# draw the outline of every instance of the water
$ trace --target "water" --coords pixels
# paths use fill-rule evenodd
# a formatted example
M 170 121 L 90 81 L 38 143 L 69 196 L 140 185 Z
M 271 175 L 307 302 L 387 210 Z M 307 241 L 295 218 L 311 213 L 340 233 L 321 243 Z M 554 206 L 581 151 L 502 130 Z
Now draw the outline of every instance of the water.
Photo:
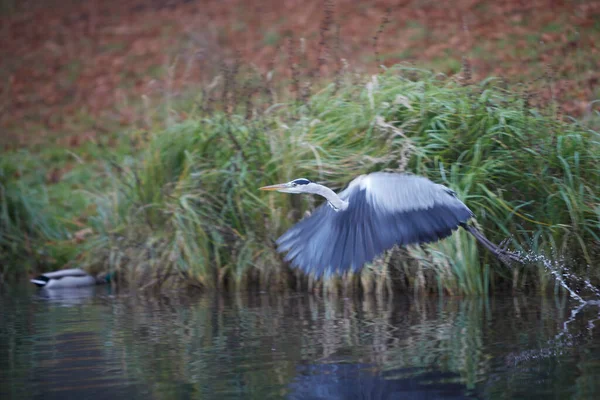
M 383 301 L 370 297 L 359 299 L 331 299 L 308 295 L 242 294 L 234 295 L 146 297 L 111 292 L 110 287 L 104 286 L 75 291 L 39 291 L 27 286 L 0 289 L 0 399 L 226 399 L 230 398 L 259 399 L 591 399 L 600 398 L 600 339 L 599 304 L 581 303 L 567 297 L 551 298 L 509 296 L 480 299 L 436 298 L 417 299 L 400 297 Z
M 544 255 L 531 251 L 522 253 L 516 253 L 525 264 L 537 264 L 543 266 L 544 270 L 549 273 L 560 286 L 568 292 L 571 297 L 583 305 L 593 299 L 592 301 L 600 300 L 600 289 L 597 288 L 590 282 L 589 277 L 579 276 L 570 270 L 565 262 L 556 256 L 551 258 Z M 588 264 L 588 269 L 591 267 Z

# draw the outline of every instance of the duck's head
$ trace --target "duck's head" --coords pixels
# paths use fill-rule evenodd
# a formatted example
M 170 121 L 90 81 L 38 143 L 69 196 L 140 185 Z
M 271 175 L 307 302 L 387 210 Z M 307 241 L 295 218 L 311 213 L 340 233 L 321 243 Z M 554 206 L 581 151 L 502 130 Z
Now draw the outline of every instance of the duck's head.
M 96 278 L 97 283 L 109 283 L 114 280 L 115 272 L 105 272 L 97 275 Z

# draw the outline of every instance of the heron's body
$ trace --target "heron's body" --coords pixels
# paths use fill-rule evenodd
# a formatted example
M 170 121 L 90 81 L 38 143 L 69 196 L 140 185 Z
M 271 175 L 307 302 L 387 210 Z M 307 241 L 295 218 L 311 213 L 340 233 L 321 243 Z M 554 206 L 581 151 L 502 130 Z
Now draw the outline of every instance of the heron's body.
M 293 265 L 318 276 L 359 270 L 365 264 L 394 246 L 434 242 L 451 235 L 453 231 L 462 226 L 469 230 L 485 247 L 497 253 L 500 249 L 487 240 L 478 230 L 466 224 L 474 215 L 464 203 L 457 198 L 455 192 L 426 178 L 413 175 L 379 172 L 357 177 L 338 195 L 328 188 L 305 179 L 298 179 L 285 184 L 269 186 L 261 189 L 276 190 L 289 193 L 311 193 L 321 195 L 327 199 L 328 205 L 322 205 L 309 216 L 292 227 L 277 240 L 278 251 L 287 253 L 285 259 Z
M 38 276 L 30 281 L 39 287 L 52 288 L 69 288 L 91 286 L 106 282 L 106 279 L 97 278 L 80 269 L 67 269 L 45 273 Z

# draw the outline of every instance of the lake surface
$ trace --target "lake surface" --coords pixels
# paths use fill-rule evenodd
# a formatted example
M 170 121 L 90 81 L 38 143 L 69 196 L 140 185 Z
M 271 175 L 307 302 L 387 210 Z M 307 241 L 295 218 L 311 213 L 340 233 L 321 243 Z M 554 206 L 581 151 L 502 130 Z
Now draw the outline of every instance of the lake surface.
M 383 302 L 369 296 L 359 299 L 336 299 L 307 295 L 243 294 L 233 295 L 146 297 L 136 294 L 115 294 L 108 285 L 75 291 L 50 291 L 23 286 L 0 289 L 0 399 L 229 399 L 591 399 L 600 398 L 600 322 L 595 322 L 600 310 L 596 303 L 581 307 L 567 298 L 518 297 L 512 296 L 474 299 L 397 297 Z

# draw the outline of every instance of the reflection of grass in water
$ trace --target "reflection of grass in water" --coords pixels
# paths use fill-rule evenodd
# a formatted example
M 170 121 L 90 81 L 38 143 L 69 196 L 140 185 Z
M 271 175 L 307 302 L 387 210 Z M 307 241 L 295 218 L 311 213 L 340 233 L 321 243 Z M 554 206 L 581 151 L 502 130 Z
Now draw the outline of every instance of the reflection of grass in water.
M 297 376 L 299 365 L 326 364 L 371 365 L 373 373 L 384 372 L 388 378 L 418 376 L 421 372 L 436 371 L 458 374 L 460 379 L 450 376 L 449 382 L 459 383 L 491 395 L 517 393 L 524 388 L 523 373 L 540 370 L 546 382 L 562 382 L 553 389 L 559 394 L 572 385 L 569 380 L 593 387 L 594 363 L 584 357 L 580 363 L 590 375 L 572 377 L 573 362 L 556 358 L 557 353 L 565 355 L 583 347 L 573 345 L 569 348 L 551 344 L 572 314 L 566 298 L 432 298 L 383 300 L 376 296 L 350 299 L 310 296 L 280 296 L 268 294 L 257 296 L 240 294 L 230 297 L 217 296 L 194 299 L 185 296 L 97 298 L 84 306 L 70 307 L 40 303 L 28 313 L 13 312 L 15 305 L 4 301 L 6 307 L 0 337 L 14 355 L 11 366 L 3 365 L 0 374 L 10 373 L 14 382 L 23 382 L 30 378 L 19 373 L 39 367 L 39 362 L 58 349 L 69 349 L 68 338 L 75 340 L 70 351 L 101 350 L 105 356 L 97 361 L 108 369 L 100 377 L 109 380 L 116 375 L 130 383 L 141 383 L 155 398 L 172 398 L 173 394 L 188 390 L 200 397 L 226 393 L 245 398 L 265 398 L 276 393 L 284 396 L 288 384 Z M 586 308 L 568 326 L 573 336 L 579 332 L 585 340 L 590 309 Z M 531 350 L 550 348 L 542 364 Z M 502 365 L 509 356 L 522 361 L 508 365 Z M 54 356 L 59 366 L 62 357 L 72 355 L 59 352 Z M 33 328 L 24 321 L 35 321 Z
M 250 298 L 240 295 L 233 298 L 205 298 L 195 305 L 171 299 L 169 305 L 151 299 L 148 303 L 133 300 L 115 320 L 115 330 L 130 333 L 120 337 L 118 347 L 127 353 L 119 356 L 129 361 L 131 377 L 147 382 L 164 382 L 167 397 L 170 382 L 192 382 L 198 394 L 227 392 L 246 397 L 259 398 L 273 392 L 275 386 L 283 389 L 297 374 L 296 365 L 354 363 L 372 364 L 376 370 L 387 371 L 392 374 L 414 368 L 415 374 L 432 369 L 460 374 L 460 381 L 473 390 L 481 382 L 490 379 L 490 374 L 499 367 L 493 361 L 507 354 L 505 346 L 495 347 L 496 343 L 518 343 L 518 349 L 533 348 L 552 339 L 560 327 L 555 323 L 562 320 L 561 313 L 566 313 L 564 304 L 558 306 L 551 301 L 540 302 L 515 298 L 515 303 L 499 306 L 496 299 L 435 299 L 416 301 L 382 303 L 373 296 L 367 296 L 362 301 L 312 297 L 279 297 L 267 295 Z

